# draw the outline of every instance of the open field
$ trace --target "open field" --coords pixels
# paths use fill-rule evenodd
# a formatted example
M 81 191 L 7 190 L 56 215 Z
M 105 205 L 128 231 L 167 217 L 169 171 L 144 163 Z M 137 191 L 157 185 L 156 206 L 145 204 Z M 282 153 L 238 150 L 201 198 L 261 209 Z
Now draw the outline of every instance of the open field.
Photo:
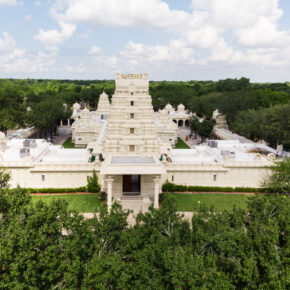
M 205 205 L 209 207 L 213 205 L 217 210 L 227 210 L 231 211 L 235 205 L 243 209 L 246 209 L 246 202 L 249 196 L 245 194 L 214 194 L 210 193 L 208 194 L 170 194 L 174 199 L 176 203 L 177 209 L 179 211 L 194 211 L 198 209 L 199 205 L 198 201 L 200 201 L 200 205 Z
M 182 139 L 178 137 L 178 141 L 175 146 L 175 149 L 190 149 L 190 148 Z
M 98 212 L 100 204 L 100 202 L 98 198 L 98 195 L 94 194 L 82 194 L 78 195 L 74 194 L 75 195 L 57 195 L 35 196 L 31 196 L 33 204 L 41 200 L 42 201 L 46 203 L 50 203 L 53 199 L 64 199 L 67 203 L 68 201 L 69 209 L 71 210 L 75 210 L 79 212 L 84 213 L 88 212 L 91 213 Z

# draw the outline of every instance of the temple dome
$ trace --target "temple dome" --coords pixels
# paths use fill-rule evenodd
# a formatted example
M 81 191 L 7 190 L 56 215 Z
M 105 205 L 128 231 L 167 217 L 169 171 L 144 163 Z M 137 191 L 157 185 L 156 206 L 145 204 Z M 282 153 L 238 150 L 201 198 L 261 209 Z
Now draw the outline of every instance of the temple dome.
M 81 108 L 80 104 L 76 102 L 76 103 L 73 104 L 73 110 L 79 110 Z
M 172 105 L 168 103 L 165 107 L 166 112 L 167 111 L 171 111 L 173 109 Z
M 178 111 L 184 111 L 185 110 L 185 106 L 183 104 L 179 104 L 177 108 Z
M 90 111 L 86 106 L 82 111 L 82 113 L 90 113 Z

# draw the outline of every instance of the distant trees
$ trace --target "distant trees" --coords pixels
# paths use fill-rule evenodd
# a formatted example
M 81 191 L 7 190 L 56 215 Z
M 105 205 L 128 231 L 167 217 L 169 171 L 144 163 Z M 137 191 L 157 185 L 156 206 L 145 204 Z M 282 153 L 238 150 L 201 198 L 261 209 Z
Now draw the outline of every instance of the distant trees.
M 248 138 L 255 139 L 262 139 L 270 143 L 274 147 L 278 144 L 283 144 L 285 149 L 290 148 L 290 103 L 286 104 L 281 104 L 273 106 L 268 108 L 257 110 L 252 110 L 242 111 L 237 114 L 235 120 L 232 124 L 232 129 Z
M 38 103 L 33 107 L 32 107 L 31 111 L 27 112 L 27 123 L 31 125 L 36 127 L 44 138 L 50 137 L 52 141 L 53 138 L 53 134 L 56 130 L 57 127 L 60 120 L 69 118 L 71 114 L 71 110 L 65 107 L 62 100 L 52 98 L 48 98 Z

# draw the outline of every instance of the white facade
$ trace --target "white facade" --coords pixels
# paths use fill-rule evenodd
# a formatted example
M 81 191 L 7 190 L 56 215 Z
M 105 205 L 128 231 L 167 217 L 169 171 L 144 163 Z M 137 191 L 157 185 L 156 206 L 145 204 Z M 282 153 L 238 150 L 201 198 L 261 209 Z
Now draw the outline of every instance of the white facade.
M 255 187 L 260 187 L 263 180 L 269 172 L 268 168 L 275 158 L 275 152 L 269 152 L 266 148 L 259 148 L 263 145 L 243 140 L 213 140 L 190 149 L 172 149 L 176 137 L 177 125 L 172 122 L 171 115 L 165 110 L 158 113 L 154 113 L 149 93 L 149 83 L 147 74 L 116 74 L 116 89 L 110 104 L 107 94 L 102 93 L 97 111 L 91 113 L 88 109 L 80 110 L 79 106 L 75 104 L 73 131 L 73 138 L 76 144 L 87 147 L 83 149 L 65 149 L 60 146 L 52 145 L 43 140 L 25 141 L 18 139 L 8 140 L 4 135 L 0 133 L 0 166 L 6 167 L 12 173 L 11 187 L 19 185 L 23 187 L 43 188 L 52 187 L 56 188 L 85 186 L 87 182 L 87 177 L 92 175 L 93 169 L 97 172 L 102 188 L 107 191 L 109 208 L 114 200 L 120 200 L 132 197 L 139 198 L 145 202 L 153 202 L 155 207 L 158 207 L 158 196 L 162 184 L 167 180 L 176 184 L 210 186 Z M 178 110 L 184 112 L 184 107 L 180 106 Z

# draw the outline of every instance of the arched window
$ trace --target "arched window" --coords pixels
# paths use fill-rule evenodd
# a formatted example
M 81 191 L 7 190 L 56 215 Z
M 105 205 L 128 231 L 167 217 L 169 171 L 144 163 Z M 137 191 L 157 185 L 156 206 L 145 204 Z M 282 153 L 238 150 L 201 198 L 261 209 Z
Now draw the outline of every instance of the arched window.
M 178 122 L 178 126 L 182 127 L 183 125 L 183 120 L 179 120 Z

